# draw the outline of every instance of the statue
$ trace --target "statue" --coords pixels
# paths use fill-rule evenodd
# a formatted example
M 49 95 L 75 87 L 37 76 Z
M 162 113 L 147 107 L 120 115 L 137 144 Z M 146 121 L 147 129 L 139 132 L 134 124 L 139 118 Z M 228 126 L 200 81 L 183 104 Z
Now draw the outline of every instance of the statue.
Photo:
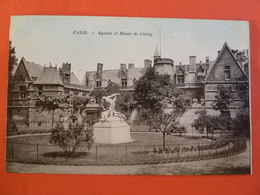
M 119 95 L 120 94 L 116 93 L 111 95 L 102 97 L 101 100 L 101 106 L 104 110 L 101 114 L 101 119 L 93 126 L 94 128 L 94 137 L 95 143 L 111 144 L 124 143 L 130 142 L 134 140 L 131 139 L 130 130 L 130 126 L 125 122 L 125 118 L 126 119 L 124 115 L 120 113 L 115 111 L 115 106 L 116 100 Z M 107 109 L 104 104 L 105 102 L 109 104 Z
M 112 94 L 108 96 L 103 96 L 101 99 L 101 106 L 105 111 L 104 110 L 101 114 L 101 118 L 104 119 L 106 119 L 110 117 L 119 117 L 121 120 L 121 118 L 125 120 L 126 119 L 124 115 L 120 113 L 115 111 L 115 104 L 117 97 L 118 95 L 119 97 L 119 93 L 114 93 L 116 94 Z M 109 103 L 109 107 L 108 110 L 105 110 L 104 105 L 104 101 L 108 102 Z

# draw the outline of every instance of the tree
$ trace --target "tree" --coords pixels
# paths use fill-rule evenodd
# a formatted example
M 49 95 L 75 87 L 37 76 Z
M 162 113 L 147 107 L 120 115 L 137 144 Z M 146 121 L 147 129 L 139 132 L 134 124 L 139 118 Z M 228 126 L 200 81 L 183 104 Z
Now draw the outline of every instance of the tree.
M 15 67 L 16 67 L 18 63 L 17 64 L 18 60 L 16 56 L 15 57 L 16 52 L 15 51 L 15 47 L 12 47 L 12 43 L 13 42 L 9 41 L 9 55 L 8 76 L 8 103 L 11 103 L 9 102 L 11 99 L 11 93 L 14 86 L 14 76 L 13 72 Z
M 233 119 L 228 118 L 224 116 L 214 116 L 208 115 L 206 110 L 204 109 L 202 110 L 197 111 L 194 113 L 198 114 L 198 118 L 194 120 L 193 124 L 192 125 L 194 128 L 202 133 L 204 133 L 204 130 L 206 130 L 206 135 L 208 138 L 208 134 L 211 133 L 213 137 L 214 130 L 233 130 L 234 128 L 234 123 Z
M 236 115 L 237 116 L 233 119 L 234 123 L 234 129 L 238 131 L 238 133 L 248 136 L 250 135 L 250 115 L 249 108 L 241 108 Z
M 91 128 L 86 128 L 86 124 L 77 122 L 74 125 L 71 122 L 66 130 L 62 124 L 58 123 L 55 128 L 52 129 L 51 137 L 49 142 L 60 147 L 66 152 L 70 155 L 71 154 L 75 153 L 76 150 L 80 145 L 83 142 L 87 143 L 88 149 L 90 149 L 92 144 L 94 143 L 93 136 L 93 131 L 92 124 Z
M 157 112 L 173 103 L 176 107 L 176 108 L 180 108 L 178 106 L 177 100 L 180 104 L 181 97 L 181 92 L 172 84 L 170 75 L 166 74 L 162 75 L 155 71 L 155 69 L 151 67 L 152 68 L 147 68 L 145 73 L 139 80 L 135 89 L 134 96 L 134 101 L 136 102 L 136 106 L 140 106 L 143 108 L 151 110 L 153 112 Z M 186 106 L 181 105 L 181 108 L 185 108 Z
M 104 96 L 107 96 L 113 94 L 118 93 L 119 95 L 116 100 L 115 109 L 119 112 L 124 114 L 128 118 L 129 113 L 132 107 L 133 101 L 133 97 L 129 92 L 121 90 L 119 85 L 115 83 L 111 82 L 110 82 L 107 87 L 106 87 L 103 89 L 97 89 L 99 88 L 94 89 L 93 93 L 92 94 L 99 103 L 100 99 Z M 108 105 L 104 102 L 106 108 Z
M 240 98 L 243 102 L 243 108 L 249 108 L 249 86 L 247 77 L 245 75 L 240 77 L 239 77 L 237 81 L 237 86 L 238 94 Z
M 54 118 L 55 110 L 62 108 L 63 108 L 62 103 L 65 103 L 66 101 L 64 97 L 58 96 L 48 96 L 43 95 L 36 97 L 36 99 L 35 105 L 38 109 L 40 111 L 46 110 L 48 111 L 52 111 L 52 127 L 54 123 Z M 67 98 L 69 98 L 68 96 Z
M 54 123 L 54 118 L 55 110 L 59 109 L 63 111 L 65 110 L 69 113 L 77 115 L 77 116 L 82 118 L 81 113 L 84 109 L 90 98 L 89 97 L 77 96 L 68 95 L 50 96 L 42 95 L 36 97 L 36 101 L 35 106 L 41 111 L 43 110 L 52 111 L 52 127 Z
M 166 147 L 165 148 L 166 143 L 165 138 L 166 140 L 166 135 L 168 135 L 172 133 L 177 133 L 180 135 L 181 135 L 186 132 L 185 129 L 185 127 L 181 126 L 179 126 L 179 122 L 176 115 L 173 112 L 169 113 L 159 112 L 157 113 L 151 114 L 146 121 L 146 122 L 149 126 L 151 131 L 160 132 L 162 133 L 163 143 L 163 151 L 165 151 Z
M 12 95 L 12 91 L 14 87 L 15 82 L 14 75 L 14 69 L 17 65 L 18 60 L 16 56 L 15 57 L 16 52 L 15 51 L 15 47 L 12 46 L 12 42 L 10 40 L 9 42 L 9 54 L 8 71 L 8 106 L 10 106 L 11 104 Z M 11 109 L 8 107 L 7 112 L 8 110 L 7 118 L 8 116 L 7 120 L 10 121 L 11 113 Z
M 220 111 L 220 112 L 223 117 L 228 110 L 229 112 L 229 105 L 231 104 L 232 100 L 232 95 L 230 90 L 223 86 L 219 86 L 219 91 L 217 95 L 215 97 L 216 101 L 215 99 L 213 103 L 212 102 L 213 108 L 214 109 L 218 111 Z
M 52 127 L 54 122 L 54 116 L 55 110 L 59 109 L 68 113 L 72 116 L 76 115 L 78 120 L 74 123 L 70 121 L 68 126 L 69 127 L 65 128 L 63 123 L 59 122 L 52 129 L 51 137 L 49 142 L 60 147 L 69 154 L 75 152 L 82 142 L 86 142 L 89 149 L 94 141 L 93 138 L 93 126 L 97 120 L 97 118 L 93 118 L 96 116 L 84 116 L 83 112 L 91 97 L 76 96 L 70 95 L 49 96 L 41 95 L 36 98 L 36 106 L 40 110 L 45 110 L 52 111 Z
M 198 118 L 194 120 L 193 124 L 191 125 L 197 130 L 201 132 L 199 133 L 204 133 L 204 130 L 206 130 L 206 135 L 208 138 L 208 134 L 211 133 L 212 133 L 213 127 L 217 128 L 218 124 L 216 118 L 207 114 L 207 112 L 204 108 L 203 110 L 196 111 L 195 114 L 198 115 Z

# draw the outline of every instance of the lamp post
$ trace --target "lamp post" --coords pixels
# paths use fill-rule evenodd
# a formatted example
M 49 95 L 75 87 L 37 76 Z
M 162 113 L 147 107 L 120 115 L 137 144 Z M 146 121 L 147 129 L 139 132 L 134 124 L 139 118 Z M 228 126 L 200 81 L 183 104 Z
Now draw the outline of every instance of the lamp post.
M 30 124 L 30 113 L 29 106 L 30 106 L 29 102 L 31 98 L 30 96 L 27 96 L 27 100 L 28 112 L 27 124 L 28 128 Z

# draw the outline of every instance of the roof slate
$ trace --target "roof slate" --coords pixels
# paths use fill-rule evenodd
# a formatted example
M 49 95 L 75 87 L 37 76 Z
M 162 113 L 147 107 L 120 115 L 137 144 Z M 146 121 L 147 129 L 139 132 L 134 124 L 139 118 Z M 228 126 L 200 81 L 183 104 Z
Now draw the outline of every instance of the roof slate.
M 72 71 L 70 79 L 70 84 L 79 85 L 81 85 L 80 81 L 78 79 Z
M 56 68 L 57 67 L 44 67 L 44 68 L 41 75 L 34 84 L 56 84 L 63 85 L 62 81 L 61 80 L 58 72 Z
M 109 81 L 109 80 L 115 83 L 121 83 L 121 75 L 122 77 L 121 69 L 115 69 L 111 70 L 103 70 L 102 73 L 102 86 L 107 86 Z M 141 76 L 143 76 L 145 72 L 145 68 L 129 68 L 131 69 L 126 69 L 127 79 L 128 77 L 130 84 L 129 82 L 130 86 L 134 79 L 138 80 Z M 96 78 L 96 71 L 87 71 L 84 76 L 82 83 L 84 86 L 85 84 L 86 77 L 88 77 L 90 82 L 95 82 Z
M 20 60 L 22 60 L 25 66 L 30 78 L 32 79 L 32 77 L 35 77 L 39 78 L 44 68 L 44 67 L 37 64 L 33 62 L 30 62 L 26 61 L 24 57 Z

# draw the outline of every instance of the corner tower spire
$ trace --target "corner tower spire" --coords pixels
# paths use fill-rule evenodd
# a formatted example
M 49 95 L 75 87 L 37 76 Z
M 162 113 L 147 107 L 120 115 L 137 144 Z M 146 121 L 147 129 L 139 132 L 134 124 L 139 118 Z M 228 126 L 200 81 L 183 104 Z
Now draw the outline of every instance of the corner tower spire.
M 161 57 L 158 50 L 158 46 L 157 44 L 155 52 L 153 58 L 154 56 L 154 59 L 160 58 Z

